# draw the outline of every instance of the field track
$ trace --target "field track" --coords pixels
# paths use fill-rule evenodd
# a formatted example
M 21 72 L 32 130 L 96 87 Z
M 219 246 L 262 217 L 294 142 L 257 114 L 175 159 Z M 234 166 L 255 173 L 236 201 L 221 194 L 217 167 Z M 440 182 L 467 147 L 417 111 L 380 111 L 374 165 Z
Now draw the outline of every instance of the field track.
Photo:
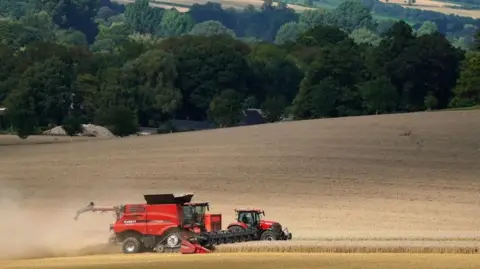
M 93 200 L 98 205 L 142 202 L 144 193 L 195 192 L 194 201 L 209 201 L 213 212 L 222 212 L 224 228 L 232 218 L 234 207 L 263 207 L 268 219 L 278 220 L 293 233 L 295 241 L 266 246 L 258 242 L 219 247 L 218 252 L 379 252 L 454 253 L 477 253 L 479 248 L 480 206 L 478 195 L 480 191 L 480 110 L 356 117 L 292 122 L 154 136 L 105 139 L 46 137 L 31 137 L 24 141 L 12 136 L 0 136 L 0 214 L 7 217 L 0 224 L 0 238 L 8 238 L 8 245 L 0 245 L 0 260 L 65 256 L 94 255 L 86 258 L 74 258 L 72 263 L 87 261 L 130 263 L 122 256 L 93 256 L 104 253 L 117 253 L 119 249 L 91 248 L 103 244 L 108 236 L 108 224 L 112 222 L 111 214 L 86 213 L 77 221 L 72 220 L 76 210 Z M 31 261 L 5 261 L 0 267 L 23 263 L 42 264 Z M 231 254 L 220 253 L 204 259 L 230 259 Z M 47 264 L 65 259 L 46 259 L 41 262 Z M 439 258 L 431 259 L 413 255 L 434 264 Z M 436 266 L 428 268 L 454 268 Z M 256 259 L 253 253 L 246 256 Z

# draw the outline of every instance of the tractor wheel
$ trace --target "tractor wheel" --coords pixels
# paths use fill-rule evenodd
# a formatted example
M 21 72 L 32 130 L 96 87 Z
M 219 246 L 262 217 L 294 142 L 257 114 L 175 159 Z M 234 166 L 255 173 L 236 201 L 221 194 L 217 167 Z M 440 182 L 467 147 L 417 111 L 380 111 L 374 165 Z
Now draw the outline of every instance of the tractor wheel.
M 123 241 L 122 246 L 122 251 L 126 254 L 130 254 L 137 253 L 141 252 L 141 242 L 135 237 L 128 237 Z
M 276 236 L 274 232 L 270 231 L 265 231 L 261 234 L 260 239 L 261 240 L 270 241 L 274 241 L 276 240 Z

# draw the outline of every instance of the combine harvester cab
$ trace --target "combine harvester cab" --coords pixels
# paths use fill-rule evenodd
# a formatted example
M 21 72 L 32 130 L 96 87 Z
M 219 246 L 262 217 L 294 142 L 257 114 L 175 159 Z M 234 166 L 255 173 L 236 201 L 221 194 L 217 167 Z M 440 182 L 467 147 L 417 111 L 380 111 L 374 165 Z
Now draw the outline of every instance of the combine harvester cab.
M 205 214 L 209 207 L 208 203 L 190 203 L 194 194 L 188 194 L 177 196 L 170 194 L 153 194 L 144 196 L 146 203 L 142 204 L 129 204 L 114 206 L 97 206 L 92 202 L 84 208 L 77 211 L 76 221 L 79 215 L 85 212 L 105 212 L 110 211 L 114 212 L 116 222 L 110 225 L 111 236 L 108 241 L 113 244 L 121 244 L 123 252 L 129 254 L 147 251 L 164 252 L 179 252 L 184 254 L 197 253 L 208 253 L 212 251 L 215 245 L 232 243 L 255 240 L 255 229 L 246 229 L 241 231 L 233 230 L 221 230 L 221 214 Z

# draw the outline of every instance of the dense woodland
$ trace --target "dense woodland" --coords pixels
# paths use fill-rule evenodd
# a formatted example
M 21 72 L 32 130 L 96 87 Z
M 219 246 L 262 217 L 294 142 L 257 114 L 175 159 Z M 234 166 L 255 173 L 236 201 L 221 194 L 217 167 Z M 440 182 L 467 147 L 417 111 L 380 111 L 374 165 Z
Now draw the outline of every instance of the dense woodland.
M 5 0 L 0 3 L 0 106 L 8 108 L 2 119 L 2 128 L 23 138 L 60 124 L 71 134 L 75 133 L 83 122 L 106 126 L 118 136 L 133 134 L 138 126 L 157 127 L 173 118 L 215 122 L 220 127 L 235 126 L 240 120 L 241 111 L 247 108 L 261 108 L 270 123 L 285 118 L 306 119 L 442 109 L 452 107 L 468 107 L 480 104 L 480 35 L 478 20 L 470 27 L 476 31 L 466 34 L 460 26 L 463 39 L 469 41 L 459 46 L 449 40 L 436 22 L 426 21 L 416 28 L 402 20 L 388 22 L 375 20 L 370 9 L 364 2 L 349 0 L 330 10 L 318 9 L 298 14 L 284 5 L 275 6 L 267 2 L 259 9 L 249 7 L 242 11 L 223 8 L 216 4 L 194 5 L 188 13 L 151 7 L 147 0 L 140 0 L 124 6 L 112 3 L 108 0 Z

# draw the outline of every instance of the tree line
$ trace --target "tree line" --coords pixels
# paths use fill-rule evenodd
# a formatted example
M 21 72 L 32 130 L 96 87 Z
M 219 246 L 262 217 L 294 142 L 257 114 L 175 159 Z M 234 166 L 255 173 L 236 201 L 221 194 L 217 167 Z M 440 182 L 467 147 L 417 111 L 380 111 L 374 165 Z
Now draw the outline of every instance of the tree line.
M 415 31 L 427 23 L 446 36 L 453 45 L 467 49 L 469 48 L 473 40 L 473 35 L 480 27 L 480 19 L 476 19 L 469 17 L 443 13 L 429 10 L 424 10 L 413 7 L 405 7 L 399 4 L 388 2 L 382 2 L 378 0 L 361 0 L 362 6 L 355 4 L 358 8 L 346 7 L 352 6 L 352 2 L 340 0 L 281 0 L 281 2 L 311 7 L 318 9 L 322 9 L 324 14 L 330 14 L 341 15 L 347 18 L 352 14 L 361 14 L 366 12 L 363 9 L 367 10 L 377 18 L 378 30 L 380 31 L 391 26 L 397 20 L 403 20 L 409 23 Z M 471 9 L 475 7 L 468 4 L 464 4 L 456 8 Z M 477 0 L 464 0 L 467 1 L 479 1 Z M 449 5 L 447 0 L 444 5 Z M 350 10 L 355 12 L 346 13 Z M 455 6 L 448 6 L 452 8 Z M 300 22 L 302 16 L 300 15 Z
M 187 13 L 155 8 L 140 0 L 124 7 L 103 2 L 88 6 L 93 0 L 79 0 L 63 1 L 45 0 L 43 6 L 35 6 L 36 1 L 25 1 L 24 9 L 13 8 L 6 19 L 0 21 L 0 105 L 7 108 L 2 126 L 25 138 L 42 130 L 61 125 L 71 134 L 79 130 L 81 123 L 93 123 L 108 127 L 114 134 L 122 136 L 134 133 L 140 125 L 155 127 L 172 119 L 209 120 L 221 127 L 234 126 L 240 121 L 241 111 L 247 108 L 262 108 L 269 123 L 288 117 L 306 119 L 416 111 L 478 105 L 480 101 L 480 32 L 476 32 L 476 38 L 469 51 L 453 46 L 447 38 L 437 30 L 414 31 L 409 24 L 399 21 L 377 33 L 378 26 L 367 11 L 358 16 L 340 17 L 317 17 L 313 11 L 305 14 L 301 24 L 290 22 L 289 28 L 277 25 L 278 18 L 259 26 L 265 17 L 257 17 L 258 22 L 250 26 L 233 21 L 230 29 L 221 22 L 224 11 L 202 13 L 200 9 L 211 4 L 196 6 L 197 14 L 203 14 L 203 21 L 191 20 Z M 247 38 L 252 36 L 237 34 L 247 30 L 256 33 L 264 33 L 255 42 Z M 275 13 L 277 9 L 289 10 L 285 7 L 263 6 L 265 14 Z M 273 24 L 278 26 L 274 42 L 269 41 Z M 350 1 L 347 6 L 361 8 L 356 2 Z M 246 12 L 245 17 L 257 15 Z

